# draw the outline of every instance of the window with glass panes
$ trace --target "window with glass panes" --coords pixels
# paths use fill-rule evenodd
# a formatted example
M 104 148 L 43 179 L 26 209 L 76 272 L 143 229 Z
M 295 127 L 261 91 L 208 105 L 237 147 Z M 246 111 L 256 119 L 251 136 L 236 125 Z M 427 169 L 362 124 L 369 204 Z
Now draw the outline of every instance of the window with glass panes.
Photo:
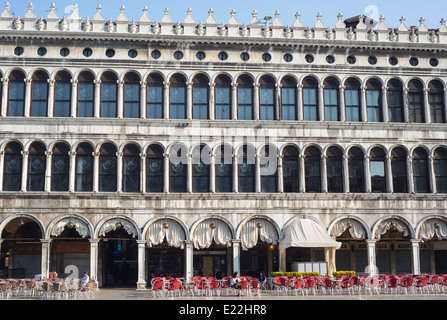
M 54 146 L 53 151 L 52 157 L 51 182 L 51 191 L 69 191 L 69 164 L 70 160 L 69 157 L 69 153 L 70 149 L 68 145 L 63 143 L 59 143 Z
M 247 76 L 240 76 L 237 82 L 238 84 L 238 120 L 253 120 L 253 82 L 251 78 Z
M 187 191 L 187 184 L 186 180 L 187 172 L 187 150 L 185 146 L 181 145 L 174 145 L 170 150 L 169 155 L 170 153 L 170 169 L 169 167 L 170 182 L 169 186 L 170 188 L 170 192 L 177 193 L 183 193 Z
M 11 142 L 6 145 L 4 152 L 4 156 L 3 181 L 3 191 L 21 191 L 22 162 L 22 147 L 19 143 L 15 142 Z
M 345 88 L 344 92 L 345 98 L 345 109 L 346 121 L 354 121 L 356 122 L 361 120 L 360 111 L 360 83 L 355 79 L 348 79 L 345 83 Z
M 209 100 L 208 95 L 209 91 L 208 84 L 209 82 L 207 78 L 201 75 L 199 75 L 194 78 L 193 83 L 193 119 L 204 120 L 208 119 L 208 102 Z
M 31 116 L 38 117 L 47 117 L 48 95 L 48 76 L 43 72 L 36 72 L 32 78 L 32 87 L 31 110 Z
M 294 193 L 299 192 L 299 151 L 296 147 L 290 146 L 286 146 L 283 151 L 282 165 L 283 171 L 283 191 L 287 193 Z
M 108 143 L 101 146 L 99 158 L 99 192 L 117 192 L 117 157 L 116 155 L 117 151 L 115 146 Z
M 281 90 L 281 105 L 282 111 L 281 109 L 282 120 L 297 120 L 296 107 L 296 84 L 294 80 L 289 77 L 285 77 L 281 82 L 282 85 Z
M 106 118 L 113 118 L 117 117 L 117 79 L 115 75 L 109 72 L 107 72 L 102 76 L 101 81 L 101 117 Z
M 364 155 L 362 149 L 355 147 L 349 148 L 348 157 L 349 184 L 349 189 L 350 193 L 365 193 L 364 172 Z
M 76 152 L 76 163 L 75 172 L 76 176 L 75 187 L 76 191 L 83 192 L 91 192 L 93 189 L 93 154 L 92 156 L 93 148 L 84 142 L 77 147 Z
M 124 148 L 123 153 L 122 162 L 123 160 L 123 181 L 122 185 L 123 189 L 123 192 L 140 192 L 140 152 L 139 148 L 133 145 L 129 145 Z
M 274 80 L 270 77 L 265 76 L 260 79 L 259 97 L 260 109 L 260 120 L 275 120 L 275 84 Z
M 231 120 L 231 82 L 229 78 L 225 76 L 220 76 L 216 78 L 215 91 L 215 118 L 218 120 Z
M 44 191 L 45 187 L 45 178 L 46 162 L 45 147 L 42 143 L 36 142 L 30 146 L 28 160 L 28 184 L 27 191 Z
M 133 73 L 130 73 L 125 76 L 124 83 L 124 118 L 140 118 L 140 80 L 139 76 Z
M 437 148 L 434 153 L 434 167 L 436 187 L 437 193 L 447 193 L 447 150 L 444 148 Z
M 275 147 L 271 146 L 266 146 L 261 150 L 260 161 L 261 188 L 261 192 L 270 193 L 278 192 L 277 191 L 277 151 Z
M 308 147 L 305 151 L 305 191 L 309 193 L 321 193 L 321 154 L 319 149 L 315 147 Z
M 10 76 L 9 87 L 8 111 L 8 116 L 24 116 L 25 87 L 25 76 L 22 72 L 18 71 L 13 71 Z
M 308 77 L 303 80 L 303 89 L 302 87 L 303 102 L 304 120 L 309 121 L 319 121 L 318 106 L 318 84 L 316 80 Z
M 210 151 L 211 151 L 208 147 L 201 145 L 194 148 L 192 155 L 192 187 L 194 193 L 206 193 L 210 191 Z
M 386 169 L 385 158 L 385 152 L 380 148 L 375 148 L 371 149 L 370 160 L 370 165 L 371 187 L 371 192 L 384 193 L 386 192 L 386 174 L 385 167 Z
M 156 145 L 152 145 L 147 148 L 146 167 L 146 192 L 164 192 L 164 161 L 163 150 L 160 146 Z
M 407 154 L 405 150 L 401 148 L 397 147 L 392 150 L 391 157 L 392 176 L 393 186 L 393 193 L 408 193 L 407 182 Z
M 91 73 L 87 72 L 82 72 L 79 76 L 78 81 L 79 79 L 78 86 L 78 100 L 77 117 L 94 117 L 94 92 L 95 88 L 94 81 L 94 77 Z
M 381 84 L 377 81 L 372 79 L 367 82 L 366 90 L 366 94 L 367 112 L 368 122 L 381 122 L 382 118 L 381 107 L 382 109 L 381 100 Z
M 147 117 L 151 119 L 163 119 L 163 80 L 158 74 L 153 74 L 148 76 L 147 83 Z
M 421 82 L 417 80 L 410 80 L 408 87 L 408 101 L 409 117 L 409 121 L 415 123 L 425 123 L 424 106 L 423 86 Z
M 339 148 L 335 147 L 330 147 L 327 151 L 326 168 L 327 166 L 327 187 L 329 193 L 343 193 L 343 164 L 342 159 L 343 153 Z
M 445 123 L 444 102 L 445 96 L 443 84 L 439 81 L 435 80 L 430 82 L 428 87 L 429 89 L 428 93 L 429 95 L 430 112 L 431 118 L 432 123 Z
M 55 78 L 55 92 L 54 115 L 56 117 L 71 117 L 71 93 L 72 87 L 71 82 L 71 78 L 69 74 L 65 72 L 59 72 Z
M 337 80 L 333 78 L 329 78 L 324 81 L 324 99 L 325 121 L 339 121 L 339 94 L 338 87 L 339 89 L 339 84 Z
M 387 89 L 387 97 L 389 122 L 404 122 L 403 97 L 403 84 L 398 80 L 394 79 L 389 81 Z
M 239 150 L 238 161 L 238 177 L 239 179 L 238 184 L 238 188 L 239 192 L 255 192 L 255 150 L 249 146 L 245 145 Z
M 170 87 L 170 115 L 171 119 L 186 119 L 186 81 L 184 77 L 180 75 L 176 74 L 171 78 Z
M 428 167 L 428 157 L 427 153 L 424 149 L 420 148 L 416 148 L 413 152 L 413 168 L 414 190 L 417 193 L 426 193 L 430 192 L 429 182 Z
M 233 192 L 233 164 L 232 149 L 227 146 L 221 146 L 216 150 L 215 165 L 215 182 L 216 192 Z

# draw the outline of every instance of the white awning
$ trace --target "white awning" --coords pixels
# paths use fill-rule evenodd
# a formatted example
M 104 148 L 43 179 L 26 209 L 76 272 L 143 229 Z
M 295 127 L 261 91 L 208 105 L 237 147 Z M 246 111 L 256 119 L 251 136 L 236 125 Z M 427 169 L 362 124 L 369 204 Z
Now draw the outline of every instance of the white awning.
M 339 248 L 341 245 L 341 243 L 336 241 L 319 225 L 314 221 L 310 219 L 297 219 L 288 226 L 285 235 L 284 239 L 279 243 L 279 249 L 285 249 L 291 247 L 332 247 Z

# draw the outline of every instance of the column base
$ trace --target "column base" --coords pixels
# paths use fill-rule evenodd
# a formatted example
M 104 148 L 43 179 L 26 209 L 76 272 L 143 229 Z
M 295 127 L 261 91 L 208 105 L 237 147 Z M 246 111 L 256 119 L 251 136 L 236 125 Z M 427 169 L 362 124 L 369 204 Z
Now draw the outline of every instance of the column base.
M 137 282 L 137 286 L 136 290 L 147 290 L 146 286 L 146 282 L 144 281 L 139 281 Z

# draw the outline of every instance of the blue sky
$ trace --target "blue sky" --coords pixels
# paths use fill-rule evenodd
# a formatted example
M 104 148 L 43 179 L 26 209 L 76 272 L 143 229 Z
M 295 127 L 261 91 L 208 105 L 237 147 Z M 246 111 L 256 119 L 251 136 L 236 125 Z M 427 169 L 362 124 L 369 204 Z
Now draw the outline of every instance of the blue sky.
M 275 11 L 279 11 L 284 25 L 292 25 L 295 20 L 295 14 L 298 10 L 301 14 L 301 20 L 305 26 L 313 26 L 317 20 L 316 16 L 319 11 L 323 14 L 323 23 L 327 26 L 335 26 L 339 11 L 346 18 L 362 14 L 375 18 L 384 15 L 386 19 L 385 23 L 390 27 L 398 27 L 401 16 L 405 17 L 407 26 L 419 25 L 419 18 L 424 17 L 428 27 L 436 28 L 440 26 L 440 20 L 443 18 L 447 20 L 447 0 L 409 0 L 405 1 L 397 0 L 368 0 L 346 1 L 342 0 L 322 1 L 309 1 L 297 0 L 293 1 L 239 0 L 210 1 L 198 0 L 169 0 L 161 1 L 135 0 L 131 1 L 125 0 L 38 0 L 34 1 L 36 15 L 46 17 L 53 1 L 57 7 L 57 13 L 61 17 L 70 15 L 70 7 L 77 2 L 80 8 L 80 15 L 84 18 L 88 17 L 93 18 L 96 12 L 97 5 L 101 4 L 103 9 L 102 13 L 106 19 L 116 19 L 119 14 L 121 5 L 126 6 L 126 15 L 130 20 L 134 19 L 138 21 L 142 14 L 142 7 L 147 6 L 149 10 L 149 15 L 152 21 L 161 20 L 165 8 L 169 8 L 171 18 L 175 21 L 183 22 L 187 15 L 186 10 L 190 7 L 193 11 L 192 15 L 196 22 L 205 21 L 208 16 L 208 9 L 213 8 L 215 12 L 214 16 L 219 23 L 227 23 L 230 17 L 230 10 L 235 9 L 237 13 L 236 17 L 240 23 L 250 24 L 252 10 L 257 10 L 260 18 L 267 16 L 274 16 Z M 27 11 L 27 7 L 30 1 L 20 0 L 10 0 L 11 10 L 15 17 L 19 16 L 23 17 Z M 1 6 L 0 11 L 4 10 Z

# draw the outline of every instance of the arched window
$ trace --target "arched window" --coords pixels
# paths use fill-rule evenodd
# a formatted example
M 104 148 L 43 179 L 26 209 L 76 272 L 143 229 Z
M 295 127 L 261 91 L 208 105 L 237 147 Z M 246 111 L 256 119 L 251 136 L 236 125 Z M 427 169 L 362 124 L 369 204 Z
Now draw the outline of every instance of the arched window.
M 245 75 L 246 76 L 240 76 L 237 81 L 238 87 L 238 120 L 253 120 L 254 116 L 253 111 L 253 82 L 250 77 Z
M 140 151 L 138 147 L 134 145 L 130 144 L 124 148 L 123 153 L 123 160 L 122 158 L 123 164 L 123 192 L 140 192 Z
M 348 165 L 349 175 L 349 189 L 350 193 L 365 193 L 364 172 L 364 156 L 363 151 L 357 147 L 353 147 L 349 149 L 348 155 L 349 159 Z
M 45 153 L 46 149 L 42 143 L 38 142 L 33 142 L 29 148 L 28 169 L 28 182 L 27 180 L 28 187 L 28 191 L 45 191 L 45 179 L 46 161 L 46 157 Z
M 157 192 L 164 192 L 164 161 L 163 150 L 161 146 L 157 145 L 150 145 L 147 150 L 146 167 L 146 191 L 154 193 Z
M 117 192 L 117 155 L 116 157 L 117 149 L 112 143 L 106 143 L 101 146 L 100 150 L 99 159 L 99 192 Z
M 175 144 L 177 145 L 172 146 L 169 152 L 170 158 L 170 192 L 177 193 L 183 193 L 187 191 L 187 167 L 188 163 L 187 156 L 187 150 L 185 146 L 180 144 Z
M 370 157 L 370 164 L 371 186 L 371 191 L 378 193 L 386 193 L 386 172 L 385 167 L 386 169 L 385 158 L 386 156 L 384 150 L 378 147 L 376 147 L 371 150 Z
M 21 191 L 22 162 L 22 147 L 19 143 L 15 142 L 11 142 L 6 145 L 4 153 L 4 165 L 3 188 L 4 191 Z
M 128 73 L 124 78 L 124 118 L 140 118 L 140 78 L 137 74 L 133 73 Z
M 276 120 L 275 92 L 275 82 L 272 78 L 267 76 L 263 76 L 260 80 L 260 88 L 259 92 L 260 100 L 259 98 L 260 104 L 260 120 Z
M 245 145 L 239 149 L 238 156 L 238 170 L 239 180 L 238 187 L 239 192 L 255 192 L 255 149 L 249 146 Z
M 55 79 L 55 93 L 54 116 L 57 117 L 70 117 L 71 113 L 71 87 L 72 89 L 71 81 L 71 77 L 69 73 L 64 71 L 61 71 L 56 74 Z
M 321 193 L 321 154 L 320 150 L 316 147 L 311 146 L 311 147 L 306 148 L 305 153 L 305 191 L 309 193 Z
M 425 123 L 424 103 L 423 86 L 421 82 L 417 80 L 411 80 L 408 85 L 408 99 L 409 117 L 409 121 L 413 123 Z
M 296 103 L 296 90 L 297 86 L 295 80 L 290 77 L 285 77 L 281 82 L 282 85 L 281 90 L 281 101 L 282 111 L 281 109 L 282 116 L 282 120 L 297 120 Z
M 8 112 L 8 116 L 24 116 L 25 87 L 25 75 L 20 71 L 16 70 L 11 73 L 9 77 L 9 87 Z
M 404 122 L 403 97 L 403 85 L 398 79 L 393 79 L 388 82 L 387 91 L 389 119 L 390 122 Z
M 261 192 L 268 193 L 273 193 L 278 191 L 277 168 L 277 148 L 271 145 L 267 145 L 262 148 L 260 154 L 260 172 L 261 178 Z
M 320 117 L 318 110 L 318 82 L 314 78 L 310 77 L 306 77 L 303 81 L 303 100 L 304 120 L 309 121 L 318 121 Z
M 295 193 L 299 192 L 299 151 L 296 147 L 290 146 L 286 146 L 283 151 L 282 155 L 283 155 L 282 163 L 283 169 L 283 191 L 287 193 Z
M 230 120 L 232 116 L 231 103 L 231 80 L 227 76 L 221 75 L 216 78 L 215 83 L 215 118 L 218 120 Z
M 382 100 L 381 85 L 376 79 L 372 79 L 367 82 L 366 89 L 366 94 L 367 112 L 368 122 L 383 122 L 382 115 Z
M 170 83 L 170 115 L 171 119 L 186 119 L 186 80 L 181 74 L 176 74 L 171 77 Z
M 208 111 L 209 109 L 208 104 L 209 100 L 208 96 L 209 90 L 209 85 L 208 87 L 209 80 L 203 75 L 196 75 L 193 80 L 193 119 L 205 120 L 209 118 Z
M 161 76 L 157 74 L 150 74 L 147 79 L 147 117 L 151 119 L 163 119 L 163 102 L 164 104 L 163 95 L 163 80 Z
M 101 117 L 106 118 L 117 118 L 117 81 L 118 81 L 117 77 L 114 73 L 110 72 L 105 72 L 101 77 Z
M 216 192 L 224 192 L 228 193 L 233 191 L 233 153 L 231 147 L 225 145 L 221 145 L 216 151 L 215 164 L 215 171 L 216 179 L 215 177 L 216 185 Z
M 192 191 L 195 193 L 206 193 L 210 191 L 210 163 L 211 165 L 210 156 L 210 148 L 204 145 L 201 145 L 194 148 L 192 154 Z
M 392 175 L 393 183 L 393 193 L 408 193 L 407 182 L 407 153 L 403 148 L 397 147 L 392 149 L 391 156 Z
M 91 192 L 93 189 L 93 149 L 91 145 L 87 143 L 82 143 L 77 147 L 76 152 L 76 191 L 83 192 Z
M 330 147 L 327 151 L 327 184 L 329 193 L 343 193 L 343 153 L 341 149 L 337 147 Z
M 53 147 L 51 178 L 51 191 L 69 191 L 69 164 L 70 160 L 69 157 L 69 153 L 70 149 L 68 145 L 64 143 L 58 143 Z
M 447 150 L 444 148 L 437 148 L 434 153 L 434 163 L 435 179 L 436 183 L 437 193 L 447 193 Z
M 345 96 L 345 103 L 346 121 L 354 121 L 356 122 L 361 120 L 360 111 L 360 84 L 358 80 L 351 78 L 347 80 L 346 79 L 344 92 Z
M 85 71 L 80 74 L 78 78 L 78 102 L 77 117 L 94 117 L 94 79 L 95 79 L 93 74 Z
M 42 71 L 38 71 L 33 74 L 32 79 L 32 88 L 31 109 L 30 114 L 34 117 L 47 117 L 48 97 L 48 75 Z
M 446 116 L 444 111 L 445 101 L 444 86 L 440 81 L 434 80 L 429 83 L 428 88 L 429 99 L 431 119 L 431 123 L 442 123 L 446 122 Z
M 413 152 L 413 169 L 414 189 L 416 193 L 426 193 L 430 192 L 429 179 L 428 160 L 428 156 L 426 151 L 422 148 L 416 148 Z
M 339 94 L 339 82 L 334 78 L 327 78 L 324 82 L 324 95 L 325 117 L 325 121 L 340 121 Z

